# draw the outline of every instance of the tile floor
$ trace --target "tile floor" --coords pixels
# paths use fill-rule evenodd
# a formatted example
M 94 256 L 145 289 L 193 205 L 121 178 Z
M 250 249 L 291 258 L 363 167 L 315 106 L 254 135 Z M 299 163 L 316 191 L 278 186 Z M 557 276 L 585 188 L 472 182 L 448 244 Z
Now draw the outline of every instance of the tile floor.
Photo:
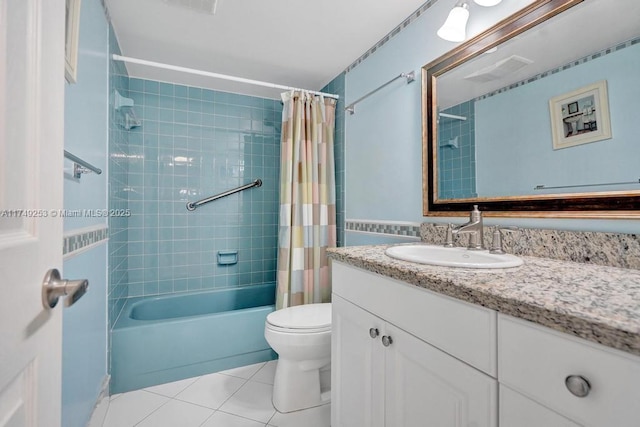
M 111 396 L 104 399 L 95 411 L 88 427 L 266 427 L 330 427 L 330 404 L 284 415 L 276 411 L 272 404 L 272 386 L 277 360 L 242 367 Z

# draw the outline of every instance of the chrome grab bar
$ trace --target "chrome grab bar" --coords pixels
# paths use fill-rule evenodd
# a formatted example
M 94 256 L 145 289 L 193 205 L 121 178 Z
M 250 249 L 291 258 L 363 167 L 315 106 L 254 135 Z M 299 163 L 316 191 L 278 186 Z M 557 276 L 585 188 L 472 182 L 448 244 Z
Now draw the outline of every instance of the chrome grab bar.
M 99 175 L 99 174 L 103 173 L 101 169 L 96 167 L 76 156 L 72 154 L 66 150 L 64 150 L 64 157 L 70 160 L 74 163 L 73 177 L 77 179 L 81 178 L 81 174 L 86 173 L 93 172 Z
M 594 184 L 586 184 L 566 185 L 554 186 L 538 185 L 533 189 L 536 190 L 556 189 L 569 188 L 587 187 L 604 186 L 623 185 L 634 184 L 640 184 L 640 179 L 636 180 L 637 181 L 617 182 L 604 183 Z
M 218 194 L 195 202 L 188 202 L 186 206 L 187 210 L 194 211 L 198 207 L 205 204 L 241 191 L 254 187 L 259 187 L 262 185 L 262 181 L 260 179 L 256 179 L 256 180 L 250 183 Z

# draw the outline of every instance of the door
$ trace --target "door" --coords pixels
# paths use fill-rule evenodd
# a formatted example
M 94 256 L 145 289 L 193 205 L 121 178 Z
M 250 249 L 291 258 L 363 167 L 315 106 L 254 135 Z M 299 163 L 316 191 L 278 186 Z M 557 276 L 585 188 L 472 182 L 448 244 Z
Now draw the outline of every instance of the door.
M 64 44 L 65 0 L 0 0 L 0 318 L 0 427 L 42 426 L 60 426 L 61 328 L 61 307 L 45 311 L 41 299 L 42 281 L 48 269 L 62 267 L 62 219 L 53 216 L 62 207 L 64 74 Z
M 497 427 L 497 381 L 492 378 L 402 330 L 387 323 L 385 334 L 387 338 L 385 374 L 386 380 L 386 407 L 385 412 L 386 426 L 401 427 L 412 427 L 425 425 L 443 427 Z
M 518 393 L 500 384 L 499 391 L 500 389 L 499 417 L 501 426 L 536 427 L 540 426 L 549 427 L 580 427 L 582 426 Z
M 332 348 L 331 425 L 337 427 L 359 426 L 374 427 L 384 426 L 384 361 L 381 340 L 384 324 L 382 320 L 357 306 L 341 298 L 334 293 L 332 297 Z

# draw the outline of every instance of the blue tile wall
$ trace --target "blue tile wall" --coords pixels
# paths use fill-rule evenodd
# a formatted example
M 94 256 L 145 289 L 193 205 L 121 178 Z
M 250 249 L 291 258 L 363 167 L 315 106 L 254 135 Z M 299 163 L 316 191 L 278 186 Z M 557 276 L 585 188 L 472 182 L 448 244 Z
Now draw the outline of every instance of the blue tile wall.
M 345 86 L 345 73 L 343 72 L 324 87 L 324 88 L 320 91 L 340 95 L 336 107 L 334 149 L 336 181 L 336 204 L 337 246 L 344 246 L 345 205 L 344 188 L 345 190 Z
M 438 179 L 439 183 L 438 188 L 440 198 L 463 198 L 476 197 L 476 180 L 475 129 L 474 122 L 475 118 L 474 101 L 470 100 L 440 112 L 465 117 L 468 119 L 462 120 L 440 117 L 438 125 L 438 152 L 439 172 Z M 458 148 L 448 146 L 447 142 L 458 137 Z
M 134 100 L 136 113 L 143 125 L 128 131 L 128 207 L 132 213 L 128 220 L 128 296 L 155 295 L 270 282 L 275 280 L 279 199 L 279 143 L 282 106 L 279 101 L 141 79 L 130 78 L 128 96 Z M 248 183 L 259 178 L 264 185 L 214 201 L 191 212 L 186 210 L 186 204 Z M 217 251 L 238 250 L 238 263 L 234 265 L 217 265 Z
M 128 206 L 128 170 L 129 162 L 128 133 L 122 125 L 122 117 L 119 112 L 115 110 L 114 103 L 116 89 L 122 96 L 128 96 L 129 77 L 122 62 L 111 59 L 109 63 L 109 140 L 108 144 L 109 160 L 108 170 L 109 188 L 108 203 L 109 209 L 126 210 Z M 109 277 L 108 292 L 108 309 L 109 329 L 111 329 L 121 310 L 128 295 L 128 218 L 124 216 L 109 216 L 109 236 L 108 273 Z M 113 28 L 109 24 L 109 55 L 121 53 Z

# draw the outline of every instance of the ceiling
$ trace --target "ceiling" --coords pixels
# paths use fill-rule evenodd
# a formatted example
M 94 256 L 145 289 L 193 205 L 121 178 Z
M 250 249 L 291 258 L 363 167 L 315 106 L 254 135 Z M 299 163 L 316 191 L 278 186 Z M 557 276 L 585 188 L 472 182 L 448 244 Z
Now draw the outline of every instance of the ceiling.
M 484 54 L 455 68 L 438 79 L 438 105 L 442 110 L 507 86 L 558 67 L 640 36 L 640 27 L 637 20 L 640 15 L 640 0 L 617 0 L 614 8 L 608 1 L 586 1 L 577 5 L 572 8 L 499 46 L 496 52 Z M 481 82 L 467 78 L 475 73 L 488 70 L 492 75 L 501 62 L 515 56 L 531 60 L 529 64 L 513 72 L 508 72 L 498 78 Z
M 319 90 L 420 7 L 426 0 L 334 0 L 312 1 L 289 0 L 183 0 L 105 0 L 123 55 L 168 64 L 313 90 Z M 133 64 L 126 64 L 130 76 L 165 81 L 263 97 L 278 98 L 281 90 L 198 76 Z M 208 11 L 192 9 L 203 5 L 208 7 Z M 215 14 L 209 13 L 215 4 Z

